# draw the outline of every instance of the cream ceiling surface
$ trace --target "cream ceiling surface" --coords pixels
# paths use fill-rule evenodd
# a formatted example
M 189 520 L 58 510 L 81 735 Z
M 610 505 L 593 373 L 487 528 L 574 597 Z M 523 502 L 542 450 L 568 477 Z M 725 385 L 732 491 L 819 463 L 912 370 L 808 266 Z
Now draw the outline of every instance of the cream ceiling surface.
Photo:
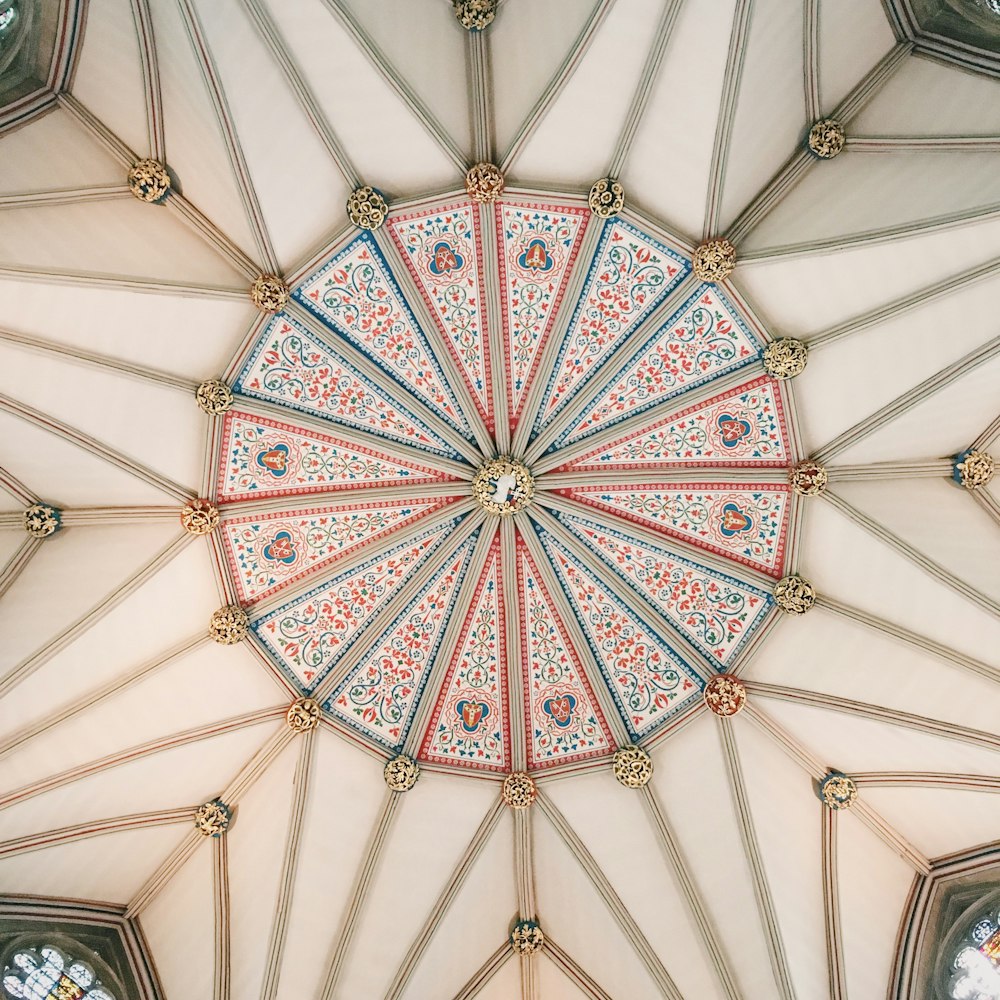
M 917 55 L 895 37 L 879 0 L 506 0 L 483 33 L 465 31 L 448 0 L 89 0 L 72 83 L 49 112 L 0 135 L 0 659 L 0 891 L 120 903 L 142 926 L 166 998 L 653 998 L 877 1000 L 889 989 L 902 917 L 914 883 L 943 857 L 996 839 L 1000 815 L 996 684 L 1000 676 L 1000 498 L 996 481 L 974 492 L 952 481 L 952 457 L 971 448 L 999 454 L 1000 81 Z M 565 428 L 697 290 L 743 330 L 748 354 L 649 409 L 595 431 L 596 473 Z M 265 638 L 264 621 L 378 553 L 418 541 L 426 526 L 445 538 L 358 643 L 316 681 Z M 421 745 L 470 609 L 492 566 L 508 606 L 500 749 L 477 770 Z M 500 345 L 506 260 L 492 232 L 497 212 L 526 206 L 581 228 L 552 303 L 552 347 L 530 356 L 535 372 L 518 430 L 508 354 Z M 241 577 L 226 525 L 272 513 L 444 502 L 449 504 L 282 587 Z M 278 422 L 315 441 L 336 440 L 427 471 L 420 483 L 343 490 L 332 480 L 241 500 L 227 478 L 236 419 Z M 579 524 L 587 518 L 764 602 L 724 664 L 610 567 L 606 534 L 588 550 Z M 406 703 L 407 729 L 390 737 L 335 701 L 355 666 L 373 661 L 381 633 L 468 539 L 431 655 L 425 694 Z M 545 384 L 578 300 L 588 301 L 588 266 L 615 225 L 667 275 L 586 375 L 548 425 Z M 450 212 L 473 219 L 492 373 L 484 388 L 466 382 L 398 226 Z M 453 408 L 430 401 L 426 370 L 409 382 L 366 348 L 364 329 L 308 308 L 312 276 L 358 251 L 379 259 L 427 344 Z M 752 383 L 785 413 L 777 459 L 706 457 L 699 470 L 656 454 L 638 473 L 615 464 L 615 443 L 692 407 L 734 408 Z M 692 695 L 641 721 L 619 706 L 571 574 L 590 575 L 620 608 L 682 662 Z M 620 517 L 588 502 L 602 486 L 623 511 L 641 490 L 721 490 L 740 496 L 778 490 L 787 505 L 772 560 L 710 545 L 674 521 Z M 533 572 L 589 699 L 596 729 L 556 760 L 521 716 L 532 648 L 517 641 Z M 249 366 L 284 321 L 341 354 L 378 394 L 371 426 L 254 391 Z M 475 506 L 469 483 L 482 459 L 527 450 L 540 494 L 527 510 L 501 520 Z M 737 246 L 736 271 L 715 287 L 689 274 L 694 247 L 724 234 Z M 158 206 L 131 197 L 127 167 L 148 155 L 169 164 L 174 191 Z M 809 344 L 807 368 L 788 382 L 765 378 L 759 354 L 780 336 Z M 346 199 L 362 183 L 381 190 L 391 207 L 386 227 L 370 236 L 348 222 Z M 699 691 L 722 668 L 746 683 L 748 707 L 730 719 L 711 713 Z M 258 273 L 281 274 L 298 293 L 283 318 L 257 312 L 246 291 Z M 819 600 L 804 616 L 783 615 L 769 595 L 777 578 L 796 572 L 813 583 Z M 496 207 L 469 202 L 463 174 L 481 160 L 501 165 L 508 189 Z M 827 162 L 802 151 L 812 121 L 835 114 L 846 124 L 847 149 Z M 610 754 L 633 741 L 649 750 L 654 776 L 642 790 L 616 782 Z M 213 610 L 246 603 L 253 633 L 237 645 L 216 645 L 205 632 Z M 627 206 L 617 222 L 590 217 L 586 192 L 604 175 L 621 178 Z M 220 501 L 223 524 L 205 539 L 180 528 L 180 507 L 195 496 Z M 857 778 L 858 802 L 835 812 L 818 799 L 814 782 L 833 769 Z M 194 809 L 217 796 L 236 808 L 231 830 L 217 839 L 193 831 Z M 236 384 L 234 412 L 211 417 L 195 404 L 194 388 L 211 377 Z M 62 510 L 62 530 L 39 542 L 24 533 L 21 511 L 38 500 Z M 787 468 L 811 457 L 830 471 L 821 496 L 791 495 Z M 386 789 L 382 766 L 401 750 L 421 759 L 420 780 L 406 793 Z M 523 812 L 503 805 L 500 782 L 513 769 L 533 773 L 539 797 Z M 325 708 L 318 729 L 295 735 L 284 720 L 291 700 L 314 692 Z M 538 919 L 547 944 L 530 958 L 513 955 L 506 939 L 516 919 Z

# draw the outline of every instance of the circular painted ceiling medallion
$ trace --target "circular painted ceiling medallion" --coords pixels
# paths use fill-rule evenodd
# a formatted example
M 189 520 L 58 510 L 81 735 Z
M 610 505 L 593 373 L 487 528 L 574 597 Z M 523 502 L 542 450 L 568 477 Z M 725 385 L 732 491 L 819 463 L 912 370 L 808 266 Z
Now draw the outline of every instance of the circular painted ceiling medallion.
M 248 615 L 250 648 L 290 686 L 322 707 L 325 722 L 396 760 L 496 775 L 607 766 L 621 744 L 636 747 L 616 771 L 631 784 L 649 774 L 646 747 L 701 704 L 708 677 L 731 672 L 777 605 L 772 588 L 787 573 L 787 540 L 794 536 L 791 470 L 799 460 L 790 426 L 789 384 L 768 371 L 763 360 L 771 338 L 718 281 L 721 270 L 699 276 L 689 254 L 627 212 L 603 219 L 582 199 L 505 191 L 487 210 L 468 192 L 386 211 L 379 236 L 355 229 L 288 291 L 296 309 L 268 317 L 225 371 L 232 402 L 218 413 L 215 491 L 222 523 L 212 535 L 227 592 Z

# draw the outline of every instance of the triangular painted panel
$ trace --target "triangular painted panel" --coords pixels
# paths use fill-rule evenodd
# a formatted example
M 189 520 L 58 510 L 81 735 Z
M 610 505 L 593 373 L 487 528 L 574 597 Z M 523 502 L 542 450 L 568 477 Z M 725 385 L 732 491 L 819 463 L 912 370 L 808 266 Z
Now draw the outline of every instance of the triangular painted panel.
M 616 747 L 579 657 L 569 641 L 553 602 L 523 541 L 519 537 L 517 556 L 518 588 L 521 598 L 521 655 L 525 703 L 525 730 L 529 769 L 539 769 L 608 754 Z
M 497 536 L 493 542 L 464 622 L 462 634 L 442 685 L 421 746 L 420 757 L 429 761 L 498 772 L 509 771 L 510 724 L 509 720 L 505 639 L 505 614 L 500 565 L 500 544 Z
M 222 435 L 221 453 L 223 460 L 217 484 L 217 495 L 221 502 L 385 485 L 416 484 L 449 479 L 429 466 L 392 457 L 381 452 L 278 421 L 239 411 L 231 411 L 226 414 Z
M 223 521 L 219 535 L 241 603 L 247 604 L 259 601 L 317 572 L 336 559 L 342 558 L 415 522 L 457 498 L 431 498 L 423 501 L 386 500 L 334 505 L 291 513 L 283 512 L 252 515 Z
M 474 533 L 446 563 L 408 607 L 379 637 L 364 658 L 344 680 L 323 707 L 369 738 L 390 749 L 401 750 L 411 724 L 414 710 L 430 675 L 437 651 L 476 538 Z
M 351 342 L 391 376 L 425 402 L 436 413 L 465 435 L 469 433 L 436 356 L 403 297 L 399 287 L 374 239 L 365 232 L 294 290 L 294 297 L 318 316 L 328 326 Z
M 615 597 L 606 585 L 580 563 L 578 559 L 541 529 L 539 533 L 589 643 L 591 650 L 634 740 L 640 739 L 697 701 L 704 685 L 702 680 L 649 624 Z
M 466 202 L 422 212 L 390 216 L 389 229 L 431 312 L 439 324 L 446 344 L 490 432 L 494 429 L 491 402 L 491 370 L 483 285 L 482 243 L 476 206 Z
M 286 674 L 305 690 L 313 689 L 346 651 L 370 625 L 405 580 L 443 542 L 460 518 L 423 532 L 418 536 L 372 558 L 357 568 L 346 571 L 252 623 L 252 631 Z
M 535 375 L 535 368 L 561 302 L 567 277 L 576 259 L 589 216 L 588 210 L 571 206 L 502 202 L 495 206 L 504 328 L 507 383 L 511 427 L 517 422 L 529 387 Z
M 701 286 L 671 319 L 661 327 L 621 367 L 610 386 L 591 401 L 574 425 L 565 431 L 557 443 L 572 442 L 613 425 L 624 419 L 750 363 L 761 356 L 761 345 L 730 301 L 718 287 L 707 284 Z
M 534 429 L 539 430 L 587 383 L 604 362 L 681 281 L 690 269 L 690 262 L 677 253 L 623 220 L 609 220 L 606 224 L 553 371 L 549 376 L 545 398 Z
M 314 337 L 292 318 L 278 314 L 264 329 L 233 386 L 239 393 L 312 414 L 423 450 L 457 458 L 455 452 L 410 411 L 388 396 L 372 381 L 364 377 L 329 345 Z
M 562 468 L 578 470 L 622 470 L 656 468 L 665 464 L 679 466 L 785 467 L 792 463 L 790 443 L 781 395 L 775 381 L 765 376 L 699 403 L 606 445 L 596 448 Z
M 560 512 L 553 513 L 591 550 L 617 572 L 627 584 L 664 618 L 667 623 L 711 661 L 724 668 L 731 663 L 765 619 L 773 603 L 771 595 L 760 589 L 595 521 Z
M 655 484 L 631 484 L 619 487 L 587 486 L 557 491 L 566 496 L 711 551 L 776 577 L 782 577 L 790 503 L 790 486 L 769 484 L 708 484 L 679 489 Z

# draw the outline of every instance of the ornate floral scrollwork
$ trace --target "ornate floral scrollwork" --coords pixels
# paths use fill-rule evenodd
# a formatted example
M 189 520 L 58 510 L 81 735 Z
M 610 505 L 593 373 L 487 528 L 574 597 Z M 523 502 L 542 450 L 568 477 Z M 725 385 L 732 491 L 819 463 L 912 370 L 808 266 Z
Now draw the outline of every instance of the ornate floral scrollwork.
M 833 159 L 845 148 L 846 136 L 843 125 L 835 119 L 821 119 L 813 124 L 808 134 L 808 147 L 815 156 L 824 159 Z
M 127 175 L 127 180 L 130 191 L 138 200 L 148 203 L 155 203 L 163 199 L 171 189 L 171 181 L 165 166 L 157 160 L 151 159 L 142 159 L 132 166 Z
M 543 947 L 545 942 L 544 934 L 537 922 L 529 920 L 520 920 L 514 926 L 510 935 L 510 943 L 515 953 L 519 955 L 530 955 L 535 953 Z
M 820 494 L 827 488 L 829 476 L 824 466 L 812 461 L 803 461 L 791 469 L 789 475 L 789 481 L 795 493 L 802 496 L 815 496 Z
M 467 192 L 474 201 L 485 204 L 497 201 L 502 195 L 504 188 L 504 177 L 498 166 L 488 162 L 480 162 L 471 167 L 466 175 L 465 182 Z
M 768 343 L 764 350 L 762 359 L 765 371 L 774 378 L 783 380 L 792 378 L 800 374 L 806 366 L 808 353 L 808 349 L 806 344 L 794 338 L 779 338 Z
M 704 242 L 696 248 L 692 262 L 695 276 L 701 281 L 716 283 L 725 279 L 734 270 L 736 263 L 736 253 L 735 248 L 729 240 L 722 238 Z
M 736 715 L 745 707 L 747 696 L 746 687 L 737 677 L 727 674 L 723 674 L 713 677 L 708 683 L 704 691 L 704 697 L 708 706 L 713 713 L 722 717 L 730 717 Z
M 637 789 L 646 785 L 652 776 L 653 770 L 652 762 L 649 756 L 641 747 L 634 745 L 628 745 L 617 750 L 613 759 L 613 769 L 615 777 L 620 783 L 626 787 Z
M 452 0 L 456 17 L 467 30 L 481 30 L 488 26 L 495 19 L 497 8 L 497 0 Z
M 211 415 L 221 415 L 231 408 L 234 401 L 234 397 L 231 389 L 227 383 L 219 379 L 208 379 L 200 384 L 196 392 L 196 400 L 199 407 L 205 412 Z
M 321 711 L 320 705 L 315 699 L 304 697 L 293 701 L 286 714 L 286 722 L 295 733 L 304 733 L 316 728 L 319 722 Z
M 43 539 L 52 535 L 61 528 L 61 511 L 49 505 L 38 503 L 29 507 L 24 511 L 23 520 L 25 531 L 34 538 Z
M 193 499 L 181 510 L 181 521 L 184 528 L 193 535 L 205 535 L 214 530 L 220 522 L 220 514 L 218 508 L 207 499 Z
M 290 291 L 285 282 L 278 276 L 270 274 L 261 274 L 250 287 L 250 298 L 257 309 L 266 313 L 276 313 L 286 307 L 290 297 Z
M 623 185 L 616 178 L 606 177 L 595 182 L 590 191 L 588 200 L 589 206 L 593 214 L 601 218 L 610 218 L 620 213 L 624 206 L 625 194 Z
M 414 786 L 419 777 L 420 772 L 417 763 L 413 758 L 401 754 L 387 762 L 384 769 L 384 776 L 387 787 L 391 790 L 397 792 L 406 792 Z
M 775 584 L 773 592 L 776 603 L 781 610 L 790 615 L 803 615 L 814 606 L 816 599 L 815 589 L 811 583 L 797 574 L 792 574 L 784 577 Z
M 384 223 L 389 209 L 385 198 L 378 190 L 371 186 L 366 185 L 354 190 L 347 201 L 347 213 L 352 223 L 360 228 L 368 230 L 378 230 Z
M 535 800 L 537 793 L 536 785 L 530 775 L 524 772 L 513 772 L 504 779 L 502 790 L 503 799 L 507 806 L 513 809 L 524 809 L 529 807 Z
M 969 449 L 956 457 L 954 465 L 954 479 L 970 491 L 979 489 L 987 485 L 994 477 L 996 470 L 996 461 L 987 453 L 975 450 Z
M 213 612 L 210 620 L 209 631 L 211 638 L 219 644 L 228 645 L 233 645 L 238 643 L 246 637 L 249 627 L 249 617 L 246 611 L 238 605 L 226 605 Z
M 206 837 L 219 837 L 228 830 L 232 819 L 232 811 L 222 800 L 218 798 L 205 803 L 197 809 L 194 818 L 195 827 Z
M 477 472 L 472 483 L 473 496 L 490 513 L 507 516 L 523 509 L 530 503 L 534 492 L 534 483 L 533 478 L 524 464 L 517 460 L 502 457 L 486 462 Z
M 825 805 L 834 810 L 849 809 L 858 797 L 858 789 L 855 781 L 850 777 L 840 772 L 832 771 L 820 782 L 818 789 L 819 795 Z

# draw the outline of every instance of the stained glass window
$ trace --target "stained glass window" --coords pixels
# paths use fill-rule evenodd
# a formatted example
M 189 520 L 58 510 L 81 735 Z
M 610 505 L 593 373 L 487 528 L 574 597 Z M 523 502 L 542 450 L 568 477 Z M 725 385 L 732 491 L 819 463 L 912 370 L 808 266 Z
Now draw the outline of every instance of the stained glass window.
M 15 4 L 4 10 L 0 11 L 0 35 L 10 29 L 16 21 L 18 14 L 17 4 Z
M 953 1000 L 1000 1000 L 1000 914 L 978 920 L 961 943 L 953 963 L 953 974 L 950 994 Z
M 38 949 L 21 949 L 14 954 L 4 969 L 3 978 L 3 997 L 19 1000 L 119 1000 L 102 985 L 89 964 L 50 945 L 45 945 Z

